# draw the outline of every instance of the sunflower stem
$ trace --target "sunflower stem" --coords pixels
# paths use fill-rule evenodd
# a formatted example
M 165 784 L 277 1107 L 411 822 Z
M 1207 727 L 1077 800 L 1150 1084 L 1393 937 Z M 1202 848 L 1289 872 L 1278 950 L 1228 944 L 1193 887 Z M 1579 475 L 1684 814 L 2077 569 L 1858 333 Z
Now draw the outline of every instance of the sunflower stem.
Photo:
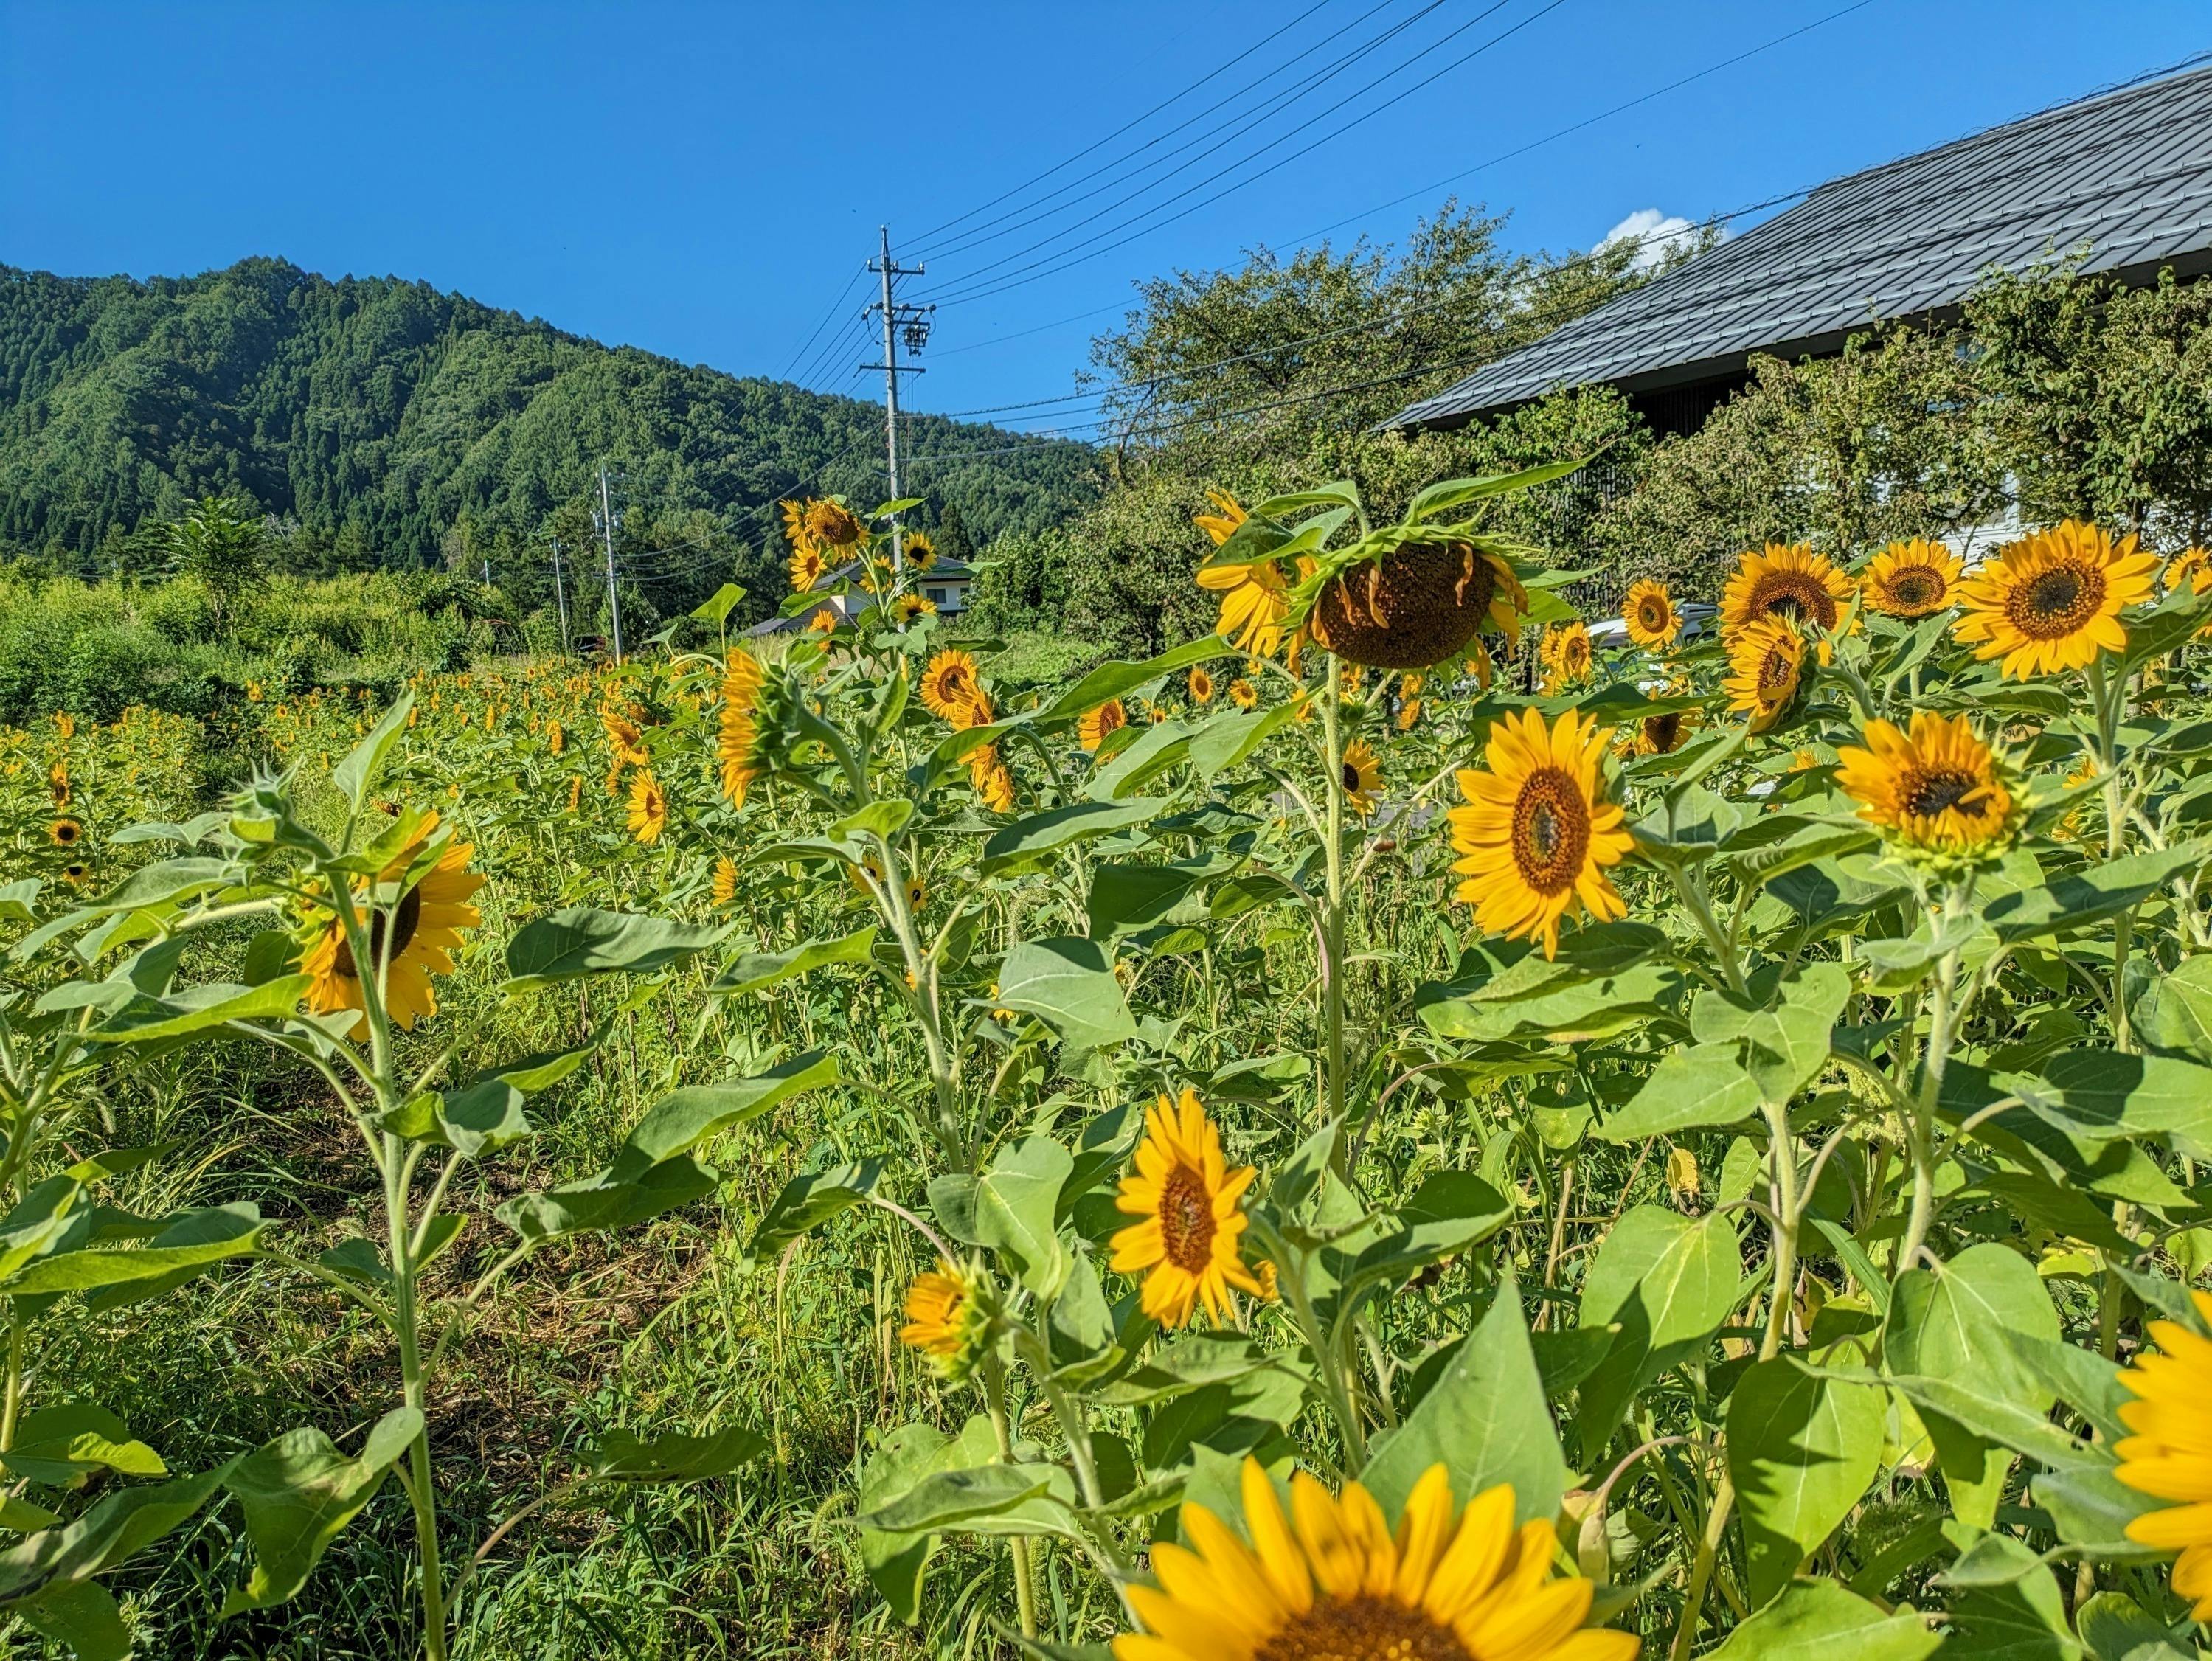
M 1342 843 L 1344 828 L 1343 739 L 1340 715 L 1341 668 L 1333 653 L 1328 657 L 1323 703 L 1325 764 L 1327 774 L 1326 860 L 1323 927 L 1327 1123 L 1341 1126 L 1346 1113 L 1344 946 L 1344 881 Z M 1346 1172 L 1346 1149 L 1340 1137 L 1331 1155 L 1340 1174 Z
M 1013 1445 L 1006 1397 L 1004 1366 L 994 1347 L 983 1358 L 983 1376 L 988 1409 L 1002 1461 L 1013 1463 Z M 1019 1623 L 1024 1638 L 1034 1640 L 1038 1634 L 1035 1594 L 1026 1537 L 1012 1536 L 1008 1542 L 1014 1575 Z
M 1934 1118 L 1954 1030 L 1956 984 L 1960 953 L 1955 949 L 1942 957 L 1929 989 L 1929 1036 L 1923 1057 L 1920 1080 L 1909 1123 L 1909 1149 L 1913 1166 L 1912 1199 L 1905 1231 L 1892 1268 L 1893 1277 L 1909 1271 L 1932 1226 L 1935 1194 Z M 1972 885 L 1970 879 L 1947 886 L 1938 933 L 1965 912 L 1972 903 Z

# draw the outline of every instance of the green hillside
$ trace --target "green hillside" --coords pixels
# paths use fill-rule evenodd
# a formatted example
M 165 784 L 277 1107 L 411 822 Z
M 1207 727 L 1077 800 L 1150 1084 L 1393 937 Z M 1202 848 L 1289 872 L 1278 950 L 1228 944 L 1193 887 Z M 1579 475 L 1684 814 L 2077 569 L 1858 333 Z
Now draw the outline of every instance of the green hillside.
M 764 569 L 773 557 L 773 501 L 796 490 L 834 490 L 872 501 L 884 493 L 880 408 L 601 344 L 419 283 L 387 277 L 329 279 L 258 257 L 191 278 L 70 278 L 0 265 L 0 544 L 86 573 L 133 569 L 140 524 L 172 518 L 197 496 L 237 493 L 285 520 L 299 567 L 336 570 L 492 562 L 496 581 L 528 565 L 531 538 L 551 523 L 585 531 L 585 499 L 602 457 L 624 471 L 631 538 L 643 552 L 680 547 L 721 566 Z M 903 431 L 926 521 L 949 519 L 978 543 L 1054 523 L 1091 493 L 1090 453 L 1075 444 L 1022 441 L 998 429 L 918 417 Z

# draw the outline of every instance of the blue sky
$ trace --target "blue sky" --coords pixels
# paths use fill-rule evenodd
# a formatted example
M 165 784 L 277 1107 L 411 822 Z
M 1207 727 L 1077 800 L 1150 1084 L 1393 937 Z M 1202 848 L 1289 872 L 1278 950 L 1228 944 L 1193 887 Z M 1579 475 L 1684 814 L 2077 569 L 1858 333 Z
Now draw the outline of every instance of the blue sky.
M 959 0 L 929 7 L 850 0 L 747 3 L 115 3 L 0 0 L 0 262 L 72 274 L 186 274 L 265 252 L 330 275 L 395 273 L 674 358 L 878 396 L 839 340 L 864 296 L 851 283 L 888 220 L 896 251 L 937 246 L 902 297 L 943 301 L 913 405 L 948 412 L 1066 393 L 1091 331 L 1111 324 L 1139 277 L 1236 263 L 1255 244 L 1290 248 L 1327 225 L 1334 240 L 1397 238 L 1449 188 L 1511 215 L 1505 238 L 1516 248 L 1586 246 L 1636 213 L 1701 218 L 1921 148 L 2212 47 L 2203 0 L 1735 0 L 1662 4 L 1652 0 Z M 1269 99 L 1395 28 L 1398 31 L 1272 115 Z M 1062 186 L 1089 198 L 1039 221 L 1033 198 Z M 1659 89 L 1809 25 L 1807 31 L 1670 92 Z M 1549 135 L 1655 92 L 1649 100 L 1554 139 Z M 1025 180 L 1079 155 L 1024 195 Z

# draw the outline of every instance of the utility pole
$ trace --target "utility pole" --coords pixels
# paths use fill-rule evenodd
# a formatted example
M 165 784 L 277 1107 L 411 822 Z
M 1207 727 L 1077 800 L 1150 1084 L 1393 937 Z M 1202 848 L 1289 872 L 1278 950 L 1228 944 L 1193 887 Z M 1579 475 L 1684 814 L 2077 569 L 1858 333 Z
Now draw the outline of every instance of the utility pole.
M 860 366 L 865 369 L 881 369 L 885 376 L 887 468 L 890 501 L 902 498 L 898 453 L 898 376 L 927 372 L 917 365 L 899 365 L 896 352 L 902 334 L 910 354 L 918 354 L 927 344 L 933 307 L 896 303 L 892 287 L 895 277 L 923 275 L 927 266 L 903 267 L 895 264 L 890 250 L 887 225 L 880 228 L 881 259 L 869 261 L 868 269 L 881 275 L 881 300 L 866 309 L 869 314 L 881 313 L 883 362 Z M 897 514 L 890 516 L 894 571 L 903 569 L 902 532 Z
M 602 507 L 599 520 L 604 533 L 609 597 L 615 660 L 619 666 L 624 655 L 619 608 L 617 577 L 614 550 L 615 518 L 611 504 L 607 469 L 603 459 L 599 470 L 599 480 Z
M 559 614 L 563 656 L 568 655 L 571 650 L 569 628 L 562 574 L 560 555 L 557 536 L 551 537 L 552 566 L 556 593 L 556 605 Z

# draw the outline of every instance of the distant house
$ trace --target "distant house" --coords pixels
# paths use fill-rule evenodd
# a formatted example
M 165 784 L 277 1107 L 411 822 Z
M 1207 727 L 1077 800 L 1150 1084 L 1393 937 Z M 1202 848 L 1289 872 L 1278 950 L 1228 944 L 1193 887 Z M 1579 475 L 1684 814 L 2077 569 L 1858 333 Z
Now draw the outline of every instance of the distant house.
M 967 607 L 967 598 L 974 579 L 974 569 L 963 561 L 940 554 L 927 570 L 919 573 L 913 587 L 945 618 L 958 617 Z M 872 602 L 872 597 L 854 588 L 846 592 L 825 594 L 821 605 L 791 616 L 771 618 L 748 631 L 759 636 L 805 630 L 823 610 L 834 611 L 842 622 L 849 623 Z M 824 581 L 824 587 L 849 583 L 860 575 L 858 563 L 849 563 L 832 572 Z
M 1849 336 L 1876 320 L 1949 321 L 1985 271 L 2087 248 L 2086 269 L 2147 283 L 2165 266 L 2188 278 L 2212 270 L 2212 65 L 2081 100 L 1820 186 L 1801 204 L 1403 411 L 1385 425 L 1403 429 L 1448 429 L 1568 387 L 1613 385 L 1659 433 L 1694 431 L 1721 402 L 1746 384 L 1753 353 L 1792 360 L 1839 353 Z

